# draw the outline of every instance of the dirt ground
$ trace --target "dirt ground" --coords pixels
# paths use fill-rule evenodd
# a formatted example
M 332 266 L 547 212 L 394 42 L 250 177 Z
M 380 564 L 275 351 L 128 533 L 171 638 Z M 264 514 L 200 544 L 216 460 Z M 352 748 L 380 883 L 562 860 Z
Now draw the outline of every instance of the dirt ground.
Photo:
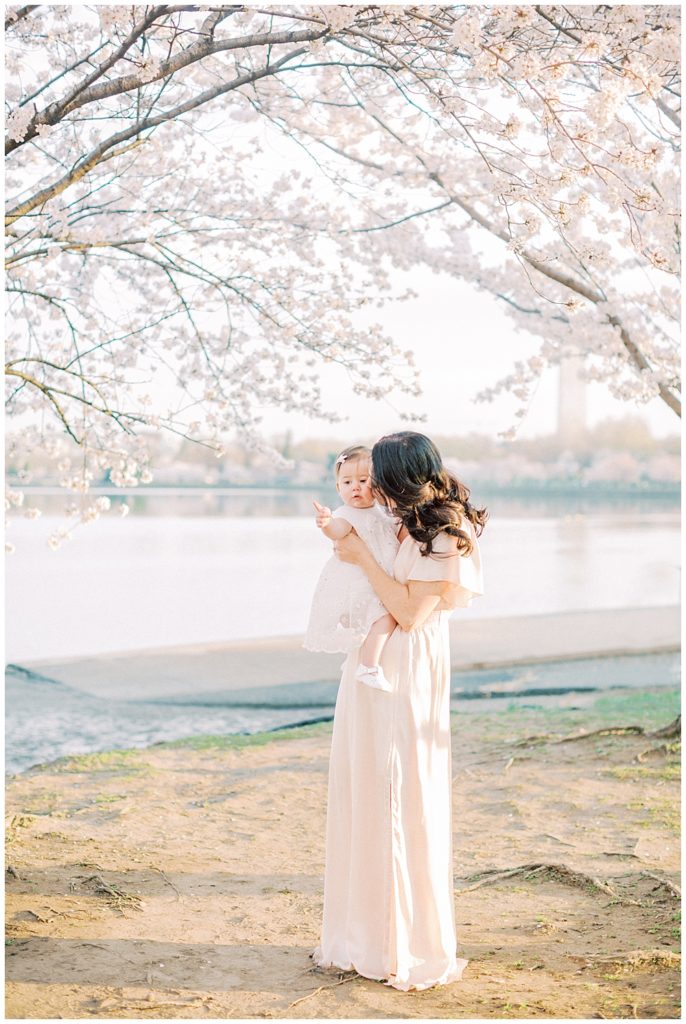
M 404 993 L 354 974 L 314 968 L 308 954 L 317 943 L 322 903 L 325 813 L 330 723 L 249 738 L 208 738 L 60 760 L 8 779 L 6 791 L 7 839 L 6 880 L 6 1018 L 330 1018 L 679 1018 L 679 739 L 649 735 L 672 721 L 680 710 L 678 693 L 650 690 L 568 695 L 563 708 L 495 706 L 493 711 L 459 713 L 453 717 L 455 885 L 459 954 L 470 961 L 460 982 L 420 992 Z M 594 732 L 614 726 L 638 726 L 641 731 Z

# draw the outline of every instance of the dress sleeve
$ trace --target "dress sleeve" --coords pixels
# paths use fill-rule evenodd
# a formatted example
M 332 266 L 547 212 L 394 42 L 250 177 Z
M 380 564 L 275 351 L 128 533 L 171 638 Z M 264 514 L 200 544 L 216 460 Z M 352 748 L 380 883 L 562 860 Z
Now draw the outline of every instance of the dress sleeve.
M 407 576 L 407 580 L 430 581 L 449 581 L 454 585 L 444 599 L 452 607 L 466 607 L 471 604 L 474 597 L 484 595 L 483 577 L 480 552 L 475 530 L 471 522 L 464 520 L 461 528 L 470 534 L 473 547 L 470 556 L 461 556 L 456 549 L 456 539 L 444 533 L 438 534 L 433 543 L 434 554 L 422 556 L 418 543 L 415 547 L 414 557 Z
M 341 518 L 348 522 L 351 526 L 355 527 L 354 516 L 354 511 L 349 506 L 341 505 L 332 511 L 332 518 Z

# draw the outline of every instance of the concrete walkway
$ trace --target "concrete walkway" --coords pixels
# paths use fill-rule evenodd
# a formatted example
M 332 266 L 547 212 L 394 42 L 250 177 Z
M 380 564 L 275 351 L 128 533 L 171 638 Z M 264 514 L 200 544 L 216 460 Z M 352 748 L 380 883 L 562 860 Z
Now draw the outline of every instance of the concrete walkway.
M 300 636 L 141 650 L 53 661 L 22 662 L 23 668 L 98 696 L 124 699 L 157 698 L 223 690 L 338 680 L 343 655 L 316 654 L 302 650 Z M 585 611 L 535 616 L 462 620 L 458 616 L 451 621 L 452 668 L 459 670 L 541 661 L 678 650 L 680 639 L 680 609 L 676 606 Z

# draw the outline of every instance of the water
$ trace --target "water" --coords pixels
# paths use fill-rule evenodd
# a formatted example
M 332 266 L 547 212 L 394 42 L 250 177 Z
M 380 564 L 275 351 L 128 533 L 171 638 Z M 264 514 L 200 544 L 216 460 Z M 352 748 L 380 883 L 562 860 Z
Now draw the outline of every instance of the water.
M 193 735 L 249 733 L 332 718 L 338 683 L 311 683 L 254 689 L 192 694 L 180 697 L 135 701 L 104 699 L 30 672 L 9 669 L 6 680 L 6 773 L 14 774 L 59 757 L 125 747 L 140 747 Z M 620 687 L 679 686 L 679 657 L 675 653 L 572 660 L 454 673 L 451 685 L 451 707 L 462 715 L 499 704 L 541 706 L 559 703 L 562 694 L 588 693 Z
M 48 535 L 63 521 L 57 514 L 65 498 L 47 495 L 47 514 L 36 522 L 14 518 L 7 534 L 18 550 L 6 563 L 6 660 L 17 664 L 134 649 L 303 633 L 316 580 L 330 549 L 309 516 L 310 493 L 247 491 L 198 495 L 183 491 L 147 494 L 139 491 L 129 498 L 134 513 L 124 520 L 109 516 L 75 531 L 74 540 L 54 553 L 45 546 Z M 562 611 L 678 604 L 679 598 L 679 512 L 675 503 L 634 499 L 597 503 L 583 495 L 575 499 L 489 500 L 491 519 L 481 539 L 487 594 L 458 615 L 479 618 L 533 615 Z M 150 744 L 205 733 L 250 733 L 333 716 L 337 684 L 301 684 L 143 702 L 103 699 L 21 669 L 8 672 L 6 695 L 6 770 L 14 773 L 63 755 Z M 676 654 L 576 660 L 456 674 L 452 682 L 452 707 L 465 713 L 494 702 L 557 704 L 561 696 L 622 686 L 676 686 L 679 680 Z M 317 497 L 334 504 L 336 497 L 315 490 Z
M 74 539 L 54 553 L 46 547 L 46 539 L 61 519 L 51 513 L 36 521 L 13 519 L 8 534 L 17 550 L 7 561 L 6 659 L 15 663 L 181 644 L 208 643 L 304 632 L 314 585 L 331 548 L 306 513 L 311 497 L 310 493 L 244 492 L 201 496 L 178 492 L 132 496 L 133 514 L 123 520 L 109 516 L 74 531 Z M 521 502 L 489 501 L 492 517 L 481 539 L 487 594 L 458 615 L 469 618 L 533 615 L 557 611 L 678 604 L 679 598 L 679 507 L 635 500 L 591 506 L 588 496 L 575 500 L 537 501 L 533 511 Z

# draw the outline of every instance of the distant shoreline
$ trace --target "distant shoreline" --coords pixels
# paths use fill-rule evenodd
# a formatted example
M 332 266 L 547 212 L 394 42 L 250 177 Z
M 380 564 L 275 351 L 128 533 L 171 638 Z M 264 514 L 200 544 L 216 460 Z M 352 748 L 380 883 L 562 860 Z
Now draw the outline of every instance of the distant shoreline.
M 510 484 L 500 487 L 491 483 L 480 485 L 478 481 L 472 485 L 472 490 L 485 497 L 493 496 L 517 498 L 534 497 L 584 497 L 610 499 L 630 497 L 641 498 L 671 498 L 678 504 L 681 493 L 681 483 L 667 483 L 662 486 L 651 484 L 623 484 L 610 481 L 603 484 L 586 485 L 578 481 L 566 483 L 553 483 L 542 486 L 531 484 Z M 154 486 L 126 487 L 120 488 L 112 484 L 91 485 L 88 493 L 115 495 L 159 495 L 167 493 L 196 495 L 203 494 L 242 494 L 257 492 L 262 494 L 301 493 L 324 490 L 335 491 L 329 480 L 299 484 L 284 483 L 216 484 L 203 485 L 176 483 L 161 483 Z M 25 484 L 20 487 L 26 494 L 64 494 L 65 489 L 56 484 Z M 10 474 L 7 480 L 16 486 L 21 486 Z

